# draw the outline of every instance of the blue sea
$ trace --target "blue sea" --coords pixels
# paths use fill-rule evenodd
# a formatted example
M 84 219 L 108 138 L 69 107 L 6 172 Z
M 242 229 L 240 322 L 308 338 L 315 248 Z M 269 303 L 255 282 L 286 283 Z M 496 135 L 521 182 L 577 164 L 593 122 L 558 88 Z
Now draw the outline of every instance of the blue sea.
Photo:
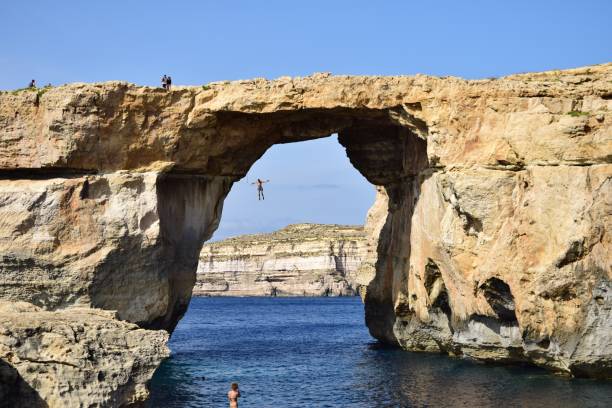
M 239 382 L 242 395 L 239 407 L 420 407 L 612 407 L 612 382 L 560 378 L 534 367 L 489 365 L 433 354 L 408 352 L 382 346 L 370 336 L 364 323 L 363 305 L 358 297 L 321 298 L 193 298 L 187 313 L 178 326 L 170 341 L 172 356 L 160 366 L 153 379 L 150 407 L 228 407 L 226 393 L 231 382 Z

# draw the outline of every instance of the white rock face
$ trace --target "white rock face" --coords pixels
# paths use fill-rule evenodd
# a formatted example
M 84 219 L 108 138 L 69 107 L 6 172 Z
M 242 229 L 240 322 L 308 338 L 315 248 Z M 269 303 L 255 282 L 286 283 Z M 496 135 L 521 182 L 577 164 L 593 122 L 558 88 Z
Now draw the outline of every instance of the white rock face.
M 365 249 L 365 237 L 362 227 L 354 226 L 310 224 L 295 224 L 270 234 L 246 235 L 204 245 L 200 257 L 194 295 L 223 296 L 350 296 L 357 294 L 356 272 L 362 261 Z

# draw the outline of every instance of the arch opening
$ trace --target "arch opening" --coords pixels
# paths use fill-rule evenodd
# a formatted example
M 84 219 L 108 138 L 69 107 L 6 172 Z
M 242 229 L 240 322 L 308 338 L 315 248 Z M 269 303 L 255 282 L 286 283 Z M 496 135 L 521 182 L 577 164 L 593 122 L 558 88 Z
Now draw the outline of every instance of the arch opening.
M 332 136 L 304 142 L 273 145 L 250 169 L 246 176 L 234 184 L 224 203 L 224 211 L 219 227 L 210 241 L 205 244 L 201 252 L 194 295 L 205 296 L 349 296 L 359 293 L 355 276 L 365 248 L 363 225 L 368 210 L 375 198 L 375 189 L 349 162 L 344 148 L 339 144 L 337 134 Z M 262 179 L 264 183 L 261 195 L 256 185 L 256 179 Z
M 275 128 L 272 124 L 260 125 L 253 118 L 237 115 L 241 128 L 247 129 L 247 122 L 266 129 L 275 129 L 276 134 L 282 136 L 265 148 L 257 145 L 257 152 L 252 152 L 251 163 L 237 162 L 241 174 L 232 180 L 231 188 L 219 200 L 218 213 L 214 214 L 214 225 L 222 233 L 216 236 L 211 232 L 213 240 L 231 235 L 224 231 L 221 207 L 230 206 L 232 195 L 244 186 L 250 190 L 248 196 L 242 198 L 250 203 L 258 204 L 255 194 L 255 187 L 250 184 L 258 174 L 248 173 L 249 169 L 257 166 L 256 160 L 265 160 L 264 152 L 274 150 L 278 144 L 303 145 L 293 143 L 313 139 L 324 139 L 337 132 L 337 139 L 350 163 L 344 164 L 353 167 L 374 187 L 376 198 L 364 221 L 367 245 L 356 280 L 360 288 L 359 293 L 365 302 L 366 325 L 373 336 L 386 343 L 397 344 L 393 333 L 395 320 L 388 315 L 393 313 L 395 290 L 403 284 L 396 281 L 398 274 L 402 274 L 400 267 L 408 265 L 410 254 L 409 242 L 402 238 L 406 230 L 410 228 L 411 215 L 419 194 L 419 185 L 426 177 L 423 172 L 427 167 L 426 142 L 411 130 L 390 120 L 362 120 L 352 117 L 328 118 L 324 116 L 320 121 L 315 114 L 306 121 L 292 121 L 282 117 L 281 123 Z M 275 276 L 267 276 L 259 284 L 270 288 L 268 296 L 283 295 Z M 222 154 L 215 159 L 215 167 L 230 176 L 230 159 Z M 266 200 L 276 200 L 272 183 L 266 195 Z M 208 281 L 208 288 L 215 285 L 225 291 L 227 285 Z M 330 249 L 330 253 L 344 251 L 342 247 Z M 342 266 L 344 260 L 334 257 L 336 264 Z M 167 194 L 164 198 L 176 197 L 176 194 Z M 329 294 L 330 288 L 323 288 L 324 294 Z M 256 139 L 261 140 L 265 136 L 259 133 Z M 236 133 L 234 137 L 243 137 L 243 133 Z M 290 132 L 299 129 L 297 135 Z
M 252 165 L 273 145 L 323 138 L 337 133 L 339 142 L 345 149 L 350 162 L 377 190 L 377 211 L 370 211 L 368 223 L 377 227 L 366 226 L 369 245 L 359 280 L 362 287 L 361 294 L 366 304 L 366 322 L 374 337 L 396 344 L 389 312 L 393 307 L 394 281 L 402 272 L 398 262 L 407 266 L 410 253 L 410 245 L 405 240 L 405 231 L 410 228 L 411 213 L 418 197 L 419 185 L 424 179 L 423 171 L 428 167 L 426 140 L 422 138 L 427 129 L 424 123 L 413 117 L 408 117 L 403 107 L 400 114 L 398 110 L 316 110 L 281 112 L 261 115 L 227 112 L 217 116 L 219 133 L 227 140 L 239 140 L 243 147 L 238 158 L 235 150 L 220 151 L 209 159 L 207 165 L 235 183 L 247 174 Z M 219 225 L 222 206 L 229 189 L 219 189 L 218 204 L 215 211 L 202 218 L 210 220 L 207 228 L 199 228 L 210 233 L 201 235 L 200 246 L 178 256 L 190 259 L 186 264 L 193 265 L 202 244 Z M 195 280 L 195 268 L 192 272 L 171 285 L 175 288 L 171 293 L 180 293 L 177 310 L 171 313 L 176 321 L 181 317 L 192 293 L 185 288 L 192 287 Z M 379 318 L 382 311 L 384 318 Z

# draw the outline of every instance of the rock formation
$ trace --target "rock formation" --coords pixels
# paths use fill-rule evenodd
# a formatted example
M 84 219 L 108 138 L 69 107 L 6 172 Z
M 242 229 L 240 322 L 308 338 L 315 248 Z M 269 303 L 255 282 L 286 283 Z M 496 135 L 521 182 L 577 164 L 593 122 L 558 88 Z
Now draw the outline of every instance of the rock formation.
M 187 307 L 195 281 L 200 248 L 219 224 L 223 201 L 233 182 L 244 176 L 252 164 L 273 144 L 302 141 L 337 133 L 352 163 L 378 190 L 378 199 L 368 216 L 368 250 L 357 279 L 363 285 L 367 325 L 375 338 L 413 350 L 439 351 L 486 360 L 531 362 L 557 371 L 582 376 L 612 377 L 612 278 L 610 234 L 612 207 L 612 63 L 598 66 L 473 81 L 419 75 L 408 77 L 359 77 L 319 74 L 305 78 L 219 82 L 200 87 L 177 87 L 170 92 L 118 82 L 70 85 L 39 91 L 4 92 L 0 96 L 0 300 L 26 302 L 69 321 L 74 308 L 106 309 L 143 329 L 172 331 Z M 80 390 L 55 388 L 51 396 L 31 372 L 3 357 L 3 373 L 14 369 L 29 387 L 19 387 L 50 400 L 74 401 Z M 84 405 L 110 405 L 110 393 L 94 395 Z M 0 332 L 13 332 L 14 318 L 1 318 Z M 128 330 L 116 325 L 116 336 L 126 338 Z M 31 345 L 42 356 L 44 342 Z M 121 401 L 142 399 L 140 391 Z
M 273 233 L 265 234 L 246 235 L 206 244 L 202 248 L 197 273 L 197 280 L 193 291 L 193 295 L 228 296 L 349 296 L 357 294 L 356 274 L 365 248 L 365 237 L 361 226 L 353 226 L 314 224 L 293 224 Z
M 105 406 L 119 406 L 123 404 L 140 401 L 148 396 L 146 385 L 160 362 L 170 354 L 166 346 L 168 335 L 164 330 L 157 331 L 145 330 L 134 324 L 118 320 L 112 312 L 86 308 L 77 308 L 55 312 L 45 311 L 29 303 L 0 301 L 0 406 L 17 408 L 98 406 L 103 400 Z

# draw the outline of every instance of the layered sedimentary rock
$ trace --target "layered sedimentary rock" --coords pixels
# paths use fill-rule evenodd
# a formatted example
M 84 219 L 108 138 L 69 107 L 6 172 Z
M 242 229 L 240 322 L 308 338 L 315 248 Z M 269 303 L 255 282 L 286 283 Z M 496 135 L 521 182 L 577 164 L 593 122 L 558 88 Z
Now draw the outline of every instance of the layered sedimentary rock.
M 488 360 L 527 361 L 561 372 L 599 377 L 612 377 L 612 319 L 610 230 L 612 158 L 612 64 L 476 81 L 418 75 L 410 77 L 357 77 L 320 74 L 309 77 L 212 83 L 203 87 L 178 87 L 170 92 L 118 82 L 68 85 L 47 90 L 1 93 L 0 103 L 0 300 L 26 302 L 50 312 L 76 307 L 112 310 L 118 318 L 148 330 L 172 330 L 186 309 L 194 286 L 201 245 L 217 227 L 224 198 L 231 187 L 272 144 L 308 140 L 337 133 L 353 165 L 378 189 L 378 199 L 368 217 L 366 254 L 356 280 L 362 285 L 368 329 L 376 338 L 410 349 L 440 351 Z M 34 374 L 14 368 L 35 393 L 44 393 Z M 91 396 L 91 404 L 110 405 L 108 397 Z M 68 401 L 78 392 L 71 389 L 55 394 Z M 1 330 L 11 329 L 14 321 L 5 319 Z
M 350 226 L 327 224 L 294 224 L 272 233 L 246 235 L 206 244 L 202 248 L 197 273 L 197 279 L 193 294 L 215 296 L 349 296 L 357 294 L 356 274 L 365 250 L 365 235 L 361 226 Z

